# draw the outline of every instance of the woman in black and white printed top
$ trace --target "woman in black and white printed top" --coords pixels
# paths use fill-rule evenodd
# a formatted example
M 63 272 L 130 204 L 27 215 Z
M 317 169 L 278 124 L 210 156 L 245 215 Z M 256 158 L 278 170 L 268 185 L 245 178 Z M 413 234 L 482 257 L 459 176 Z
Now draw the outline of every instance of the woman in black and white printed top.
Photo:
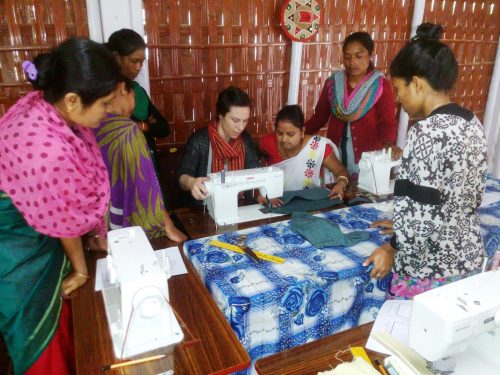
M 389 242 L 376 249 L 364 264 L 373 262 L 372 277 L 383 277 L 395 268 L 390 293 L 395 298 L 408 298 L 432 288 L 470 275 L 480 268 L 484 254 L 480 225 L 477 209 L 481 202 L 486 182 L 487 164 L 487 147 L 481 123 L 474 114 L 451 101 L 448 93 L 455 83 L 458 73 L 458 65 L 451 49 L 439 41 L 442 30 L 441 26 L 427 23 L 419 26 L 416 37 L 397 54 L 390 67 L 392 80 L 398 100 L 411 117 L 426 117 L 413 125 L 408 134 L 398 178 L 396 182 L 393 219 L 394 235 Z

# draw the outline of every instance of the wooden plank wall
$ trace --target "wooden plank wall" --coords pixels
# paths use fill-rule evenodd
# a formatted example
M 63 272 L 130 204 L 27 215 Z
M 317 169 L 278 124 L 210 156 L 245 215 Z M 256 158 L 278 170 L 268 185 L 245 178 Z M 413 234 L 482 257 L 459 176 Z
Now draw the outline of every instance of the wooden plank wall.
M 443 36 L 443 42 L 448 43 L 453 49 L 459 63 L 459 77 L 452 96 L 456 102 L 475 112 L 479 119 L 483 120 L 491 76 L 492 76 L 495 56 L 498 45 L 500 26 L 500 0 L 474 1 L 464 1 L 434 0 L 426 2 L 424 18 L 427 22 L 440 23 L 445 25 L 445 32 Z
M 184 143 L 193 131 L 206 125 L 214 117 L 217 92 L 230 85 L 236 85 L 247 91 L 254 102 L 248 130 L 256 138 L 273 130 L 273 118 L 287 100 L 291 43 L 282 33 L 278 15 L 284 0 L 144 0 L 145 28 L 147 37 L 151 91 L 153 101 L 172 124 L 171 136 L 159 141 L 161 178 L 169 196 L 169 207 L 178 207 L 181 203 L 175 177 Z M 414 0 L 318 0 L 323 9 L 320 30 L 312 40 L 304 45 L 299 90 L 299 99 L 307 118 L 312 114 L 323 83 L 333 70 L 341 68 L 341 43 L 351 32 L 362 30 L 371 33 L 375 41 L 374 62 L 376 67 L 386 72 L 392 58 L 407 41 L 409 36 Z M 30 89 L 20 69 L 21 62 L 73 35 L 88 36 L 85 0 L 1 0 L 0 8 L 0 115 L 22 95 Z M 471 109 L 482 119 L 484 112 L 500 30 L 500 0 L 427 0 L 424 21 L 442 23 L 445 27 L 444 41 L 450 44 L 456 53 L 460 66 L 460 77 L 452 96 L 457 102 Z
M 85 0 L 0 0 L 0 117 L 21 96 L 31 90 L 31 85 L 25 81 L 21 66 L 22 61 L 30 59 L 38 54 L 48 50 L 59 43 L 72 36 L 80 36 L 89 37 L 86 6 Z

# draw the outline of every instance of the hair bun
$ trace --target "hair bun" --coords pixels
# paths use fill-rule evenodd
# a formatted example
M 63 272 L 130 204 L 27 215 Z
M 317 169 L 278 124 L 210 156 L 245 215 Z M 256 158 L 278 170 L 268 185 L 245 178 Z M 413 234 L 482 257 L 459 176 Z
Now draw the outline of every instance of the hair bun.
M 39 55 L 34 58 L 33 63 L 36 67 L 38 71 L 37 78 L 33 80 L 29 79 L 35 89 L 40 90 L 44 90 L 52 84 L 53 75 L 53 52 L 39 54 Z
M 439 24 L 427 23 L 423 23 L 419 25 L 416 31 L 416 36 L 411 41 L 420 40 L 425 40 L 430 41 L 432 40 L 437 41 L 441 38 L 443 31 L 443 27 Z

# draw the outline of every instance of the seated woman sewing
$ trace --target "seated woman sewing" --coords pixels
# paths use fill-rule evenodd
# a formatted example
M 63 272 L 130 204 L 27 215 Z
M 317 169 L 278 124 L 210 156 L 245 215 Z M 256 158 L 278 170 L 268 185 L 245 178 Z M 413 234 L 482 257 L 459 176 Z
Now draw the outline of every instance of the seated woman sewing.
M 305 134 L 304 117 L 302 110 L 298 105 L 290 105 L 284 107 L 278 112 L 275 124 L 275 132 L 262 137 L 259 143 L 259 149 L 266 157 L 268 164 L 277 166 L 285 170 L 284 183 L 284 191 L 302 190 L 312 187 L 316 187 L 335 182 L 329 195 L 330 199 L 341 199 L 349 181 L 347 169 L 341 164 L 337 156 L 337 148 L 329 139 L 316 135 Z M 281 200 L 273 200 L 271 205 L 276 206 L 281 204 Z M 321 174 L 324 168 L 326 173 Z
M 211 122 L 207 128 L 199 129 L 188 139 L 178 174 L 180 187 L 185 191 L 189 191 L 195 200 L 204 200 L 209 195 L 203 182 L 208 181 L 207 174 L 226 170 L 226 171 L 255 168 L 259 167 L 259 162 L 257 150 L 250 136 L 245 130 L 250 114 L 251 101 L 248 95 L 241 89 L 234 87 L 228 87 L 219 93 L 216 105 L 216 119 Z

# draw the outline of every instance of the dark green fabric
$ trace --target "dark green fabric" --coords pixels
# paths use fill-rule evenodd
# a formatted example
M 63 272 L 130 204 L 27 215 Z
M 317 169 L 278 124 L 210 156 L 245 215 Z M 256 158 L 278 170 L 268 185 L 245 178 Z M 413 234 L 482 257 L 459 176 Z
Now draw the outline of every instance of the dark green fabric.
M 133 115 L 135 118 L 141 121 L 148 121 L 148 114 L 149 98 L 147 94 L 144 90 L 138 83 L 134 81 L 133 83 L 133 87 L 135 98 L 135 105 Z
M 303 237 L 317 248 L 337 246 L 349 247 L 354 245 L 359 242 L 368 240 L 370 236 L 368 232 L 357 231 L 344 234 L 340 229 L 338 225 L 325 218 L 320 218 L 304 212 L 293 212 L 291 221 L 290 222 L 290 229 Z
M 59 239 L 48 237 L 37 232 L 28 225 L 8 196 L 0 191 L 0 327 L 0 331 L 3 335 L 13 362 L 15 374 L 23 374 L 35 362 L 51 340 L 58 326 L 60 311 L 62 306 L 61 285 L 63 278 L 69 271 L 69 263 L 66 258 Z
M 334 206 L 342 203 L 343 201 L 339 199 L 330 199 L 328 195 L 330 191 L 326 188 L 315 188 L 293 191 L 286 191 L 281 199 L 285 203 L 281 206 L 267 209 L 267 212 L 271 212 L 283 214 L 289 214 L 295 211 L 300 211 L 305 212 L 310 211 L 314 211 Z

